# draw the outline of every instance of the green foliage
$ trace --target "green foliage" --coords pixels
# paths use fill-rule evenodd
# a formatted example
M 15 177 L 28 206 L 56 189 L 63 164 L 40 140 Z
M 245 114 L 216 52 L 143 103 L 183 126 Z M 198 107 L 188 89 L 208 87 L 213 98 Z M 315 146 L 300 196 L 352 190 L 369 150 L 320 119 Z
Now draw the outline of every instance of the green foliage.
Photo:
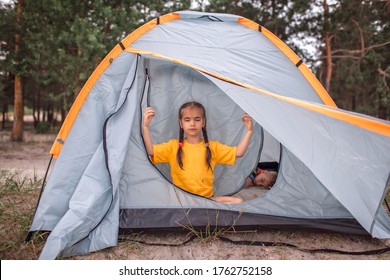
M 0 170 L 0 196 L 11 193 L 26 191 L 32 191 L 42 183 L 42 179 L 41 181 L 35 173 L 32 177 L 27 174 L 23 174 L 23 171 L 18 171 Z
M 331 93 L 340 107 L 354 111 L 372 115 L 384 119 L 390 119 L 389 103 L 387 102 L 390 82 L 389 75 L 383 75 L 390 64 L 390 46 L 383 43 L 390 44 L 389 14 L 383 1 L 362 1 L 358 2 L 341 0 L 336 2 L 335 10 L 330 15 L 332 22 L 330 29 L 332 36 L 332 45 L 334 69 L 331 86 Z
M 38 123 L 35 129 L 37 133 L 43 134 L 48 132 L 49 131 L 51 126 L 50 122 L 44 121 L 42 121 Z
M 390 37 L 389 11 L 385 1 L 309 0 L 208 0 L 167 0 L 163 1 L 129 0 L 100 0 L 82 1 L 37 0 L 23 1 L 22 18 L 20 24 L 16 24 L 16 5 L 0 3 L 0 101 L 8 104 L 12 104 L 13 75 L 18 74 L 23 76 L 25 92 L 24 99 L 27 107 L 32 108 L 39 123 L 39 112 L 46 111 L 48 117 L 54 110 L 66 113 L 78 93 L 92 72 L 109 51 L 122 39 L 137 27 L 160 15 L 179 10 L 186 10 L 192 8 L 205 11 L 237 14 L 257 22 L 271 31 L 288 44 L 318 75 L 319 79 L 323 82 L 327 67 L 325 58 L 324 43 L 325 33 L 331 34 L 331 41 L 333 70 L 330 93 L 340 108 L 364 112 L 386 119 L 390 119 L 389 98 L 389 73 L 390 55 Z M 15 34 L 17 30 L 21 34 L 22 42 L 18 58 L 15 52 Z M 324 11 L 324 2 L 328 7 L 328 12 Z
M 16 13 L 16 5 L 7 5 L 0 3 L 0 33 L 2 37 L 0 41 L 0 75 L 4 77 L 6 73 L 23 75 L 25 87 L 25 101 L 27 106 L 33 108 L 37 118 L 42 110 L 48 111 L 48 114 L 54 110 L 66 112 L 89 76 L 109 51 L 122 39 L 137 27 L 157 16 L 176 10 L 188 9 L 191 3 L 187 0 L 177 1 L 140 1 L 110 0 L 72 1 L 50 0 L 36 0 L 34 1 L 23 1 L 22 11 L 23 15 L 19 26 L 15 23 Z M 22 42 L 20 52 L 21 59 L 17 60 L 15 54 L 15 33 L 17 29 L 21 34 Z M 12 81 L 7 79 L 8 87 L 12 86 Z M 5 93 L 1 93 L 0 98 L 5 98 Z M 6 100 L 9 105 L 12 99 Z
M 14 42 L 15 44 L 14 38 L 16 29 L 16 25 L 14 23 L 16 16 L 14 9 L 11 5 L 7 5 L 3 3 L 0 3 L 0 31 L 1 29 L 0 36 L 0 57 L 5 57 L 9 59 L 0 59 L 0 69 L 4 70 L 12 68 L 12 63 L 14 60 L 14 56 L 13 52 L 14 48 Z

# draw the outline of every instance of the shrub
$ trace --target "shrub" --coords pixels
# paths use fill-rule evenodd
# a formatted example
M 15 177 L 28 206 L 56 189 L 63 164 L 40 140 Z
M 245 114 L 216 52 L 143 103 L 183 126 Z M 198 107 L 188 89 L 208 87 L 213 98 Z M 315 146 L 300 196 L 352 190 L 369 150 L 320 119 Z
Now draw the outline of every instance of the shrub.
M 49 131 L 51 125 L 50 122 L 44 121 L 43 122 L 39 122 L 36 127 L 35 129 L 37 133 L 45 133 Z

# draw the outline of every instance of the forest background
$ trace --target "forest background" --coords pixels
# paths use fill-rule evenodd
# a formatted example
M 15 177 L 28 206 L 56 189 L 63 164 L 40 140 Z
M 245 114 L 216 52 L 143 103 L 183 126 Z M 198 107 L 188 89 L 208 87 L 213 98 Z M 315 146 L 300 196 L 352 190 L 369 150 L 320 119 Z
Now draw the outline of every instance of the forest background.
M 60 126 L 78 93 L 92 72 L 109 51 L 133 30 L 152 19 L 170 12 L 182 10 L 193 10 L 236 14 L 252 20 L 267 28 L 286 43 L 311 69 L 330 94 L 340 108 L 366 114 L 386 120 L 390 120 L 390 0 L 383 1 L 375 0 L 238 0 L 183 0 L 171 1 L 99 0 L 77 1 L 49 0 L 11 0 L 0 2 L 0 79 L 1 129 L 7 129 L 13 121 L 11 136 L 12 140 L 21 141 L 23 136 L 25 114 L 32 115 L 34 128 L 43 130 Z

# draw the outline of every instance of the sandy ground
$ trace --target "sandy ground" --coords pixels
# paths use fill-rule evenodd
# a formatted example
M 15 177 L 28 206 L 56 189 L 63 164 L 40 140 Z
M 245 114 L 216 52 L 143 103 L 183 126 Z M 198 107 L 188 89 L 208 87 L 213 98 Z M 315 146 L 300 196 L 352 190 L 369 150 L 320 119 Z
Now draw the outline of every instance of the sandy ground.
M 297 249 L 284 246 L 259 246 L 237 245 L 222 240 L 218 238 L 204 239 L 195 239 L 185 244 L 181 244 L 189 238 L 189 233 L 183 229 L 183 232 L 143 233 L 133 234 L 125 236 L 126 240 L 120 240 L 118 246 L 83 256 L 75 257 L 71 259 L 139 259 L 190 260 L 224 260 L 228 259 L 241 260 L 251 260 L 255 259 L 270 260 L 309 260 L 330 259 L 334 260 L 341 259 L 370 260 L 390 260 L 390 252 L 373 255 L 364 254 L 356 255 L 333 253 L 316 253 L 304 251 L 307 249 L 332 249 L 357 252 L 380 249 L 390 245 L 389 240 L 385 241 L 376 239 L 369 236 L 346 235 L 333 233 L 313 233 L 301 231 L 292 231 L 269 230 L 242 232 L 228 232 L 221 235 L 234 240 L 240 240 L 282 242 L 296 245 Z M 38 135 L 32 132 L 25 133 L 25 141 L 21 143 L 9 142 L 9 132 L 0 130 L 0 169 L 18 170 L 43 177 L 50 158 L 49 151 L 55 138 L 55 134 Z M 161 246 L 161 244 L 170 244 L 175 246 Z
M 0 131 L 0 169 L 17 170 L 24 171 L 30 174 L 36 174 L 40 176 L 43 176 L 47 168 L 50 158 L 50 149 L 55 139 L 56 134 L 38 134 L 28 131 L 24 133 L 24 142 L 10 142 L 10 133 L 7 131 Z

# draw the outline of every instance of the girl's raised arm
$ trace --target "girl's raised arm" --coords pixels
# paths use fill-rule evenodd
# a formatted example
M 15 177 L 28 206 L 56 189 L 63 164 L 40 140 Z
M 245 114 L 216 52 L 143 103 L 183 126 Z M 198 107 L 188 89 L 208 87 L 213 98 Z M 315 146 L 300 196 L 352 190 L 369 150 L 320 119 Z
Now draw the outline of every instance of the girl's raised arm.
M 142 135 L 146 149 L 147 152 L 149 156 L 153 156 L 153 143 L 151 138 L 149 129 L 149 125 L 151 121 L 154 117 L 155 116 L 155 112 L 152 107 L 149 107 L 145 109 L 143 116 L 142 131 Z
M 246 133 L 245 134 L 238 145 L 236 149 L 236 156 L 238 157 L 242 157 L 245 153 L 249 144 L 252 135 L 253 129 L 253 123 L 252 119 L 250 115 L 246 113 L 243 114 L 242 120 L 247 129 Z

